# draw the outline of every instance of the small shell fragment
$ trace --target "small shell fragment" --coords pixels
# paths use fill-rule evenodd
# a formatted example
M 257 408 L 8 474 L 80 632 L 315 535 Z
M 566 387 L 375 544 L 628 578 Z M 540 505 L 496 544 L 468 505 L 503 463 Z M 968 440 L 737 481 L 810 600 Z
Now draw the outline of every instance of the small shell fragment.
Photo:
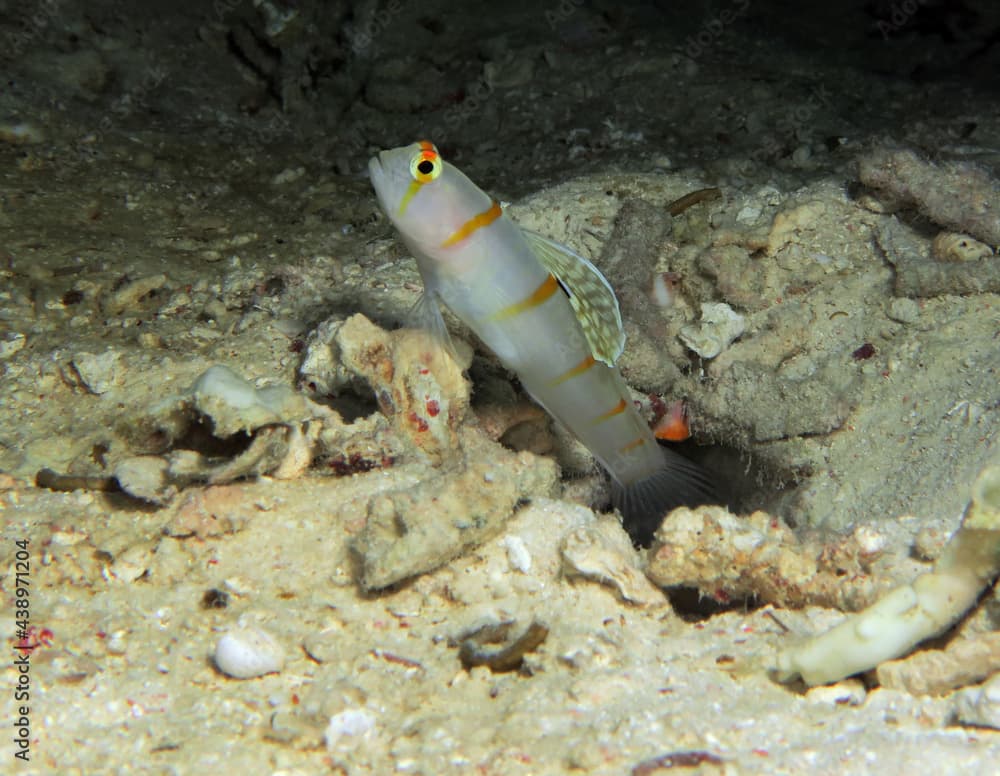
M 166 505 L 177 490 L 169 482 L 169 462 L 160 456 L 133 456 L 121 460 L 115 467 L 114 477 L 123 491 L 134 497 L 158 505 Z
M 507 551 L 507 557 L 511 568 L 523 574 L 530 573 L 532 566 L 532 556 L 524 541 L 520 536 L 514 535 L 510 535 L 501 540 Z
M 522 666 L 525 654 L 532 652 L 544 642 L 548 635 L 549 631 L 547 626 L 538 621 L 533 621 L 524 632 L 515 638 L 511 638 L 510 632 L 515 622 L 508 621 L 496 624 L 485 625 L 463 635 L 459 652 L 459 658 L 466 669 L 486 665 L 494 674 L 517 670 Z M 488 649 L 487 644 L 501 644 L 497 647 Z
M 932 254 L 937 260 L 947 262 L 956 262 L 975 261 L 993 256 L 993 250 L 987 245 L 965 234 L 949 232 L 942 232 L 935 237 L 931 245 Z
M 368 737 L 376 727 L 377 720 L 372 713 L 364 709 L 346 709 L 330 717 L 328 725 L 324 733 L 324 741 L 329 752 L 339 748 L 349 748 Z
M 257 627 L 249 626 L 239 626 L 224 634 L 217 643 L 214 653 L 214 661 L 219 670 L 232 678 L 245 679 L 259 677 L 267 674 L 280 672 L 284 666 L 285 658 L 285 651 L 279 642 L 267 632 Z
M 616 523 L 614 532 L 606 525 L 582 527 L 569 532 L 564 539 L 560 549 L 565 569 L 569 574 L 582 576 L 614 588 L 625 601 L 642 606 L 654 606 L 666 603 L 664 593 L 652 584 L 642 571 L 636 553 L 623 530 Z
M 704 358 L 709 359 L 716 357 L 734 341 L 743 334 L 746 328 L 745 317 L 735 312 L 727 303 L 701 303 L 701 321 L 696 325 L 686 325 L 680 330 L 679 337 L 688 348 Z

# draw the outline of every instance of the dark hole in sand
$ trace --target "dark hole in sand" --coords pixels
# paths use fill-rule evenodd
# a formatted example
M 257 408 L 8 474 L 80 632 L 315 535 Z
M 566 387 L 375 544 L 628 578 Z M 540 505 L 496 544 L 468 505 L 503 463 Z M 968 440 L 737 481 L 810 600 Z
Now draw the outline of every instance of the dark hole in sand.
M 708 619 L 717 614 L 732 611 L 753 611 L 762 605 L 754 598 L 739 598 L 731 599 L 721 592 L 716 596 L 706 594 L 693 587 L 678 586 L 665 589 L 665 591 L 675 612 L 686 622 L 697 622 Z
M 192 450 L 210 459 L 232 459 L 244 452 L 250 445 L 252 438 L 250 434 L 242 431 L 224 438 L 216 437 L 212 430 L 212 422 L 206 417 L 202 416 L 189 425 L 182 436 L 175 441 L 173 445 L 174 449 Z
M 328 397 L 326 403 L 340 414 L 345 422 L 351 423 L 358 419 L 368 417 L 380 411 L 374 396 L 369 392 L 365 395 L 359 395 L 348 392 L 343 393 L 335 397 Z

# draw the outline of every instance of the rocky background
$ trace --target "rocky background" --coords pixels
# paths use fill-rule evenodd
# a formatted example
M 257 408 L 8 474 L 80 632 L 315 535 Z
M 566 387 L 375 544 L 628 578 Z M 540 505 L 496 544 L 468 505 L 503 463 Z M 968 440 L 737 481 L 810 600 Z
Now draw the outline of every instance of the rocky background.
M 271 0 L 0 3 L 0 583 L 10 612 L 29 596 L 31 620 L 0 618 L 11 655 L 31 653 L 30 762 L 11 760 L 20 745 L 4 742 L 0 752 L 21 773 L 189 773 L 207 768 L 290 773 L 651 773 L 677 766 L 746 772 L 977 772 L 1000 755 L 997 727 L 1000 702 L 976 685 L 1000 669 L 995 593 L 918 658 L 824 689 L 777 683 L 767 671 L 788 642 L 824 629 L 928 568 L 959 523 L 976 473 L 996 459 L 1000 403 L 1000 9 L 984 0 L 840 3 L 806 11 L 796 2 L 632 3 L 574 0 L 498 3 Z M 619 366 L 653 423 L 682 400 L 693 436 L 679 447 L 716 476 L 731 508 L 674 513 L 649 549 L 632 547 L 608 507 L 606 484 L 590 458 L 525 397 L 514 378 L 453 318 L 454 359 L 407 325 L 421 289 L 416 268 L 378 210 L 365 171 L 371 153 L 426 137 L 522 223 L 592 258 L 618 291 L 629 341 Z M 4 721 L 20 718 L 14 657 L 5 666 Z M 18 563 L 30 563 L 30 596 L 19 594 Z

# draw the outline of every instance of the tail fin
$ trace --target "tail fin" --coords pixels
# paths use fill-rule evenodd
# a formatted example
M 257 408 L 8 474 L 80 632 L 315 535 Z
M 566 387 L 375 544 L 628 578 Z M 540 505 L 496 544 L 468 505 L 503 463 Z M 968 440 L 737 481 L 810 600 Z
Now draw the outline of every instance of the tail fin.
M 663 468 L 646 478 L 624 487 L 612 480 L 612 504 L 622 513 L 624 526 L 635 544 L 641 546 L 649 546 L 665 514 L 676 507 L 723 503 L 711 479 L 711 475 L 697 464 L 666 448 L 661 448 L 664 458 Z

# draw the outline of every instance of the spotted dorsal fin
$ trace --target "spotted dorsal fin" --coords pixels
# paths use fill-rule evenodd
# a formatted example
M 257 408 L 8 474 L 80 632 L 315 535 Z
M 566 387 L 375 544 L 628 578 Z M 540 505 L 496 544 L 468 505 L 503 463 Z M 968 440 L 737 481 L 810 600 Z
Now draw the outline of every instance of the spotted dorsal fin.
M 594 358 L 610 366 L 614 364 L 624 349 L 625 337 L 619 305 L 613 289 L 598 269 L 589 261 L 565 246 L 529 230 L 522 230 L 530 246 L 542 265 L 557 278 L 567 294 L 585 335 Z

